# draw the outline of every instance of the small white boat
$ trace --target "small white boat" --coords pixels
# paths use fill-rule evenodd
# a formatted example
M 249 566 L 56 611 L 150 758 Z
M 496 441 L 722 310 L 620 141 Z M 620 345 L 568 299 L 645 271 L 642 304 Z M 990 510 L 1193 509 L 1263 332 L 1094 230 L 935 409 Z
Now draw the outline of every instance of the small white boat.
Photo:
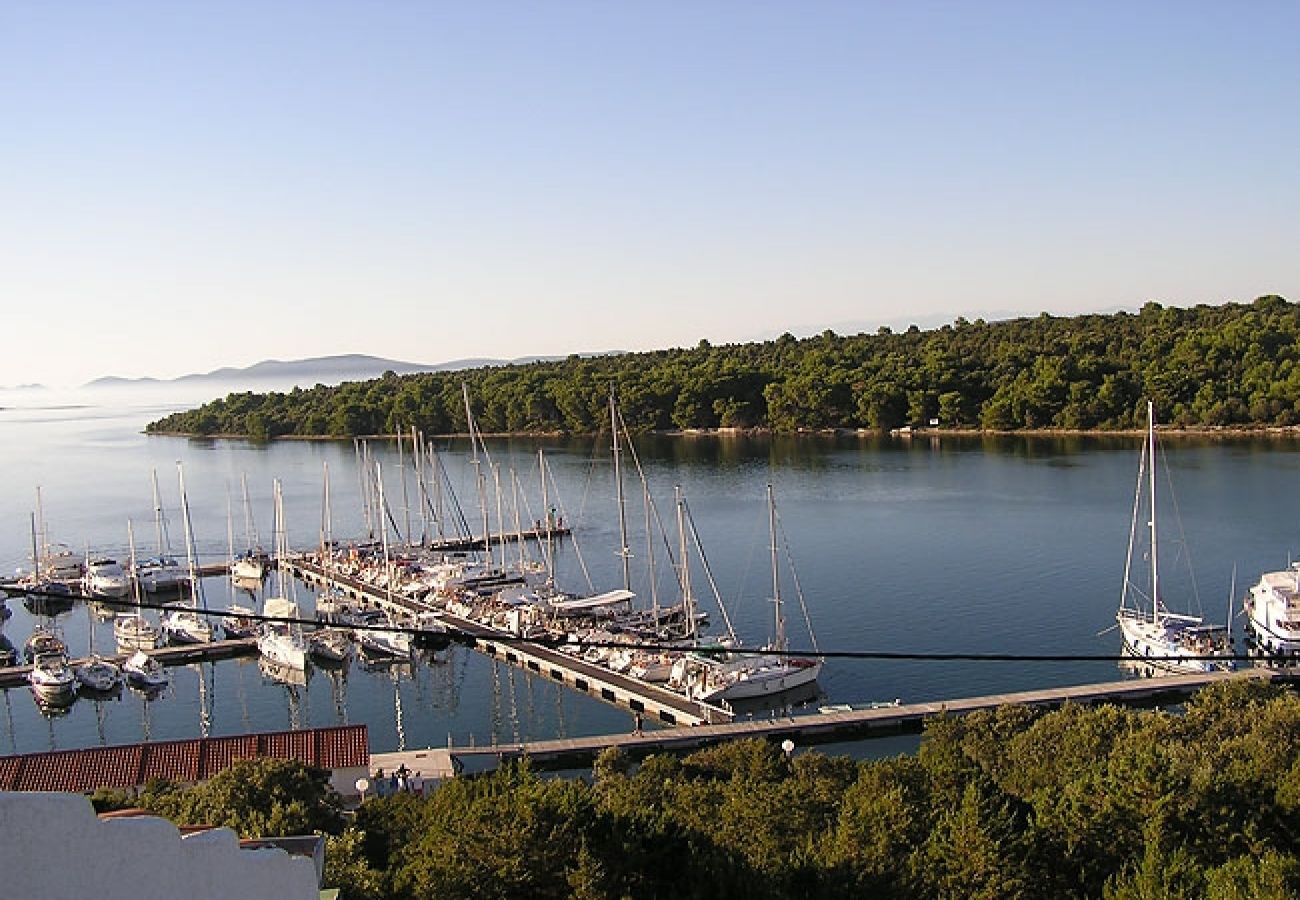
M 268 561 L 264 553 L 249 551 L 235 558 L 231 566 L 231 576 L 238 583 L 260 583 L 266 576 L 268 568 Z
M 136 571 L 136 576 L 142 588 L 149 593 L 168 592 L 179 592 L 189 584 L 189 577 L 186 569 L 173 557 L 156 557 L 139 562 Z
M 87 563 L 85 573 L 82 580 L 84 590 L 89 596 L 114 599 L 124 597 L 129 593 L 131 585 L 128 575 L 123 567 L 117 560 L 105 557 L 90 559 Z
M 169 683 L 169 676 L 165 669 L 156 659 L 141 651 L 137 650 L 123 665 L 123 671 L 128 683 L 133 687 L 148 691 L 160 689 Z
M 42 653 L 35 658 L 32 669 L 28 674 L 28 679 L 32 689 L 39 697 L 49 702 L 56 702 L 63 699 L 71 699 L 75 694 L 77 679 L 64 653 Z
M 409 634 L 392 628 L 392 622 L 386 617 L 379 619 L 372 618 L 360 625 L 355 632 L 356 638 L 363 651 L 375 655 L 390 657 L 409 657 L 412 652 L 412 642 Z M 387 628 L 377 627 L 381 624 L 388 624 Z
M 193 608 L 186 606 L 172 606 L 162 619 L 161 628 L 170 644 L 196 643 L 206 643 L 213 640 L 213 629 L 206 616 L 200 614 Z
M 114 691 L 122 683 L 123 675 L 121 668 L 115 663 L 94 654 L 89 660 L 74 667 L 74 673 L 77 681 L 82 687 L 92 691 L 103 693 Z

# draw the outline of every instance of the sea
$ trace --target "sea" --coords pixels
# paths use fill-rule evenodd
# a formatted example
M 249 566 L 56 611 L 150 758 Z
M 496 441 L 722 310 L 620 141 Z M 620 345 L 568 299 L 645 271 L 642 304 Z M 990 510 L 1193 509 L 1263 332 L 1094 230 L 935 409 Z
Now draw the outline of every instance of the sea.
M 717 635 L 727 619 L 744 644 L 761 647 L 776 631 L 767 486 L 775 500 L 785 630 L 792 648 L 863 654 L 828 660 L 816 696 L 798 698 L 797 715 L 824 705 L 930 701 L 1119 679 L 1128 671 L 1115 659 L 1020 661 L 871 658 L 879 653 L 1118 656 L 1121 640 L 1113 627 L 1133 531 L 1148 521 L 1133 513 L 1141 436 L 839 435 L 639 435 L 620 456 L 630 573 L 638 604 L 677 602 L 670 555 L 678 553 L 678 495 L 699 542 L 689 548 L 694 589 Z M 260 544 L 271 549 L 273 483 L 282 483 L 285 536 L 294 549 L 316 547 L 325 529 L 340 543 L 371 540 L 379 526 L 364 504 L 363 449 L 354 440 L 257 442 L 145 435 L 145 423 L 210 398 L 163 388 L 0 391 L 0 571 L 6 578 L 30 571 L 37 502 L 45 540 L 83 554 L 129 557 L 128 527 L 141 557 L 159 550 L 152 481 L 158 480 L 167 549 L 184 560 L 186 545 L 180 502 L 182 472 L 199 562 L 220 562 L 247 543 L 243 483 Z M 42 710 L 26 687 L 0 691 L 0 754 L 360 723 L 367 724 L 372 751 L 499 744 L 630 730 L 631 713 L 456 645 L 408 664 L 313 668 L 301 683 L 283 683 L 250 658 L 177 667 L 166 692 L 150 698 L 129 689 L 105 699 L 81 698 L 62 711 Z M 618 491 L 609 437 L 488 438 L 477 459 L 465 437 L 430 437 L 445 474 L 438 495 L 420 490 L 409 454 L 390 440 L 370 440 L 364 449 L 383 474 L 388 540 L 439 533 L 431 511 L 441 508 L 445 534 L 459 517 L 481 531 L 480 495 L 486 498 L 492 530 L 561 515 L 574 532 L 552 555 L 558 586 L 575 593 L 622 587 Z M 1240 626 L 1240 600 L 1262 572 L 1286 567 L 1300 548 L 1300 442 L 1289 436 L 1168 436 L 1161 441 L 1161 585 L 1167 605 Z M 112 649 L 111 624 L 80 603 L 56 617 L 74 654 Z M 47 610 L 13 596 L 0 635 L 19 647 Z M 203 580 L 203 601 L 212 609 L 261 600 L 216 575 Z M 542 547 L 505 548 L 505 562 L 545 563 Z M 312 610 L 313 590 L 295 583 L 292 592 L 306 613 Z

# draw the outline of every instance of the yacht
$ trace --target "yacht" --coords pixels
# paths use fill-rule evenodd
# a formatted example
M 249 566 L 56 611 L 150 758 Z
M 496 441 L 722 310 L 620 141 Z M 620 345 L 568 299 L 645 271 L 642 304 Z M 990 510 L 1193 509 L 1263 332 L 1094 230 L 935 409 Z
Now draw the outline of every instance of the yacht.
M 1285 570 L 1264 573 L 1244 599 L 1244 610 L 1246 617 L 1246 643 L 1255 654 L 1269 657 L 1269 665 L 1295 665 L 1300 659 L 1300 562 Z
M 63 700 L 71 700 L 75 695 L 77 679 L 64 653 L 42 653 L 35 658 L 32 669 L 28 674 L 28 679 L 32 689 L 40 699 L 53 703 Z
M 126 571 L 117 560 L 105 557 L 90 559 L 87 563 L 85 573 L 82 580 L 85 593 L 92 597 L 115 599 L 126 596 L 130 590 L 131 585 Z

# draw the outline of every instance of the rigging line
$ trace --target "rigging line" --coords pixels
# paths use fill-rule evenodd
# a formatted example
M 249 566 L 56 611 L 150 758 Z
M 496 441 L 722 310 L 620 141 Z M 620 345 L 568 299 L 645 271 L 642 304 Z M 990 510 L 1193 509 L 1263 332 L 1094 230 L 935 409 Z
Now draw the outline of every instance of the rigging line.
M 809 636 L 814 651 L 818 650 L 818 644 L 811 619 L 790 548 L 788 536 L 786 532 L 778 510 L 774 512 L 781 541 L 782 548 L 785 552 L 787 565 Z
M 1169 495 L 1178 527 L 1181 544 L 1181 551 L 1185 556 L 1192 593 L 1198 615 L 1203 615 L 1203 606 L 1200 596 L 1195 574 L 1195 569 L 1192 563 L 1190 546 L 1187 541 L 1185 530 L 1174 487 L 1166 452 L 1163 444 L 1157 444 L 1165 472 L 1166 489 Z
M 698 535 L 689 504 L 683 497 L 682 504 L 692 543 L 697 551 L 704 572 L 714 597 L 715 602 L 721 612 L 730 639 L 734 641 L 738 640 L 732 621 L 725 605 L 722 601 L 720 592 L 713 574 L 712 569 Z

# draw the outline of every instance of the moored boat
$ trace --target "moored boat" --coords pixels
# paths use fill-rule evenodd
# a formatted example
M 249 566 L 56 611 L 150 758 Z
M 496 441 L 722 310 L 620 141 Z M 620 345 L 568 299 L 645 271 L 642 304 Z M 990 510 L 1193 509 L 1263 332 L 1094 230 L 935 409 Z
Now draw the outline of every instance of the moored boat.
M 34 658 L 32 670 L 28 674 L 29 683 L 34 693 L 47 702 L 54 702 L 64 699 L 71 700 L 75 695 L 77 680 L 65 654 L 56 652 L 44 652 Z
M 160 689 L 169 683 L 169 676 L 166 670 L 156 659 L 142 651 L 138 650 L 123 664 L 123 672 L 129 685 L 136 688 L 148 691 Z
M 1246 642 L 1251 652 L 1263 658 L 1269 666 L 1293 666 L 1300 662 L 1300 564 L 1293 564 L 1289 569 L 1264 573 L 1246 596 L 1244 602 Z
M 1231 640 L 1226 627 L 1205 623 L 1201 616 L 1172 612 L 1165 603 L 1161 588 L 1157 521 L 1156 474 L 1157 443 L 1153 404 L 1147 402 L 1148 429 L 1141 453 L 1125 570 L 1124 585 L 1116 617 L 1126 654 L 1154 668 L 1170 672 L 1195 673 L 1234 668 Z M 1136 585 L 1133 569 L 1141 515 L 1147 515 L 1149 582 L 1143 586 Z

